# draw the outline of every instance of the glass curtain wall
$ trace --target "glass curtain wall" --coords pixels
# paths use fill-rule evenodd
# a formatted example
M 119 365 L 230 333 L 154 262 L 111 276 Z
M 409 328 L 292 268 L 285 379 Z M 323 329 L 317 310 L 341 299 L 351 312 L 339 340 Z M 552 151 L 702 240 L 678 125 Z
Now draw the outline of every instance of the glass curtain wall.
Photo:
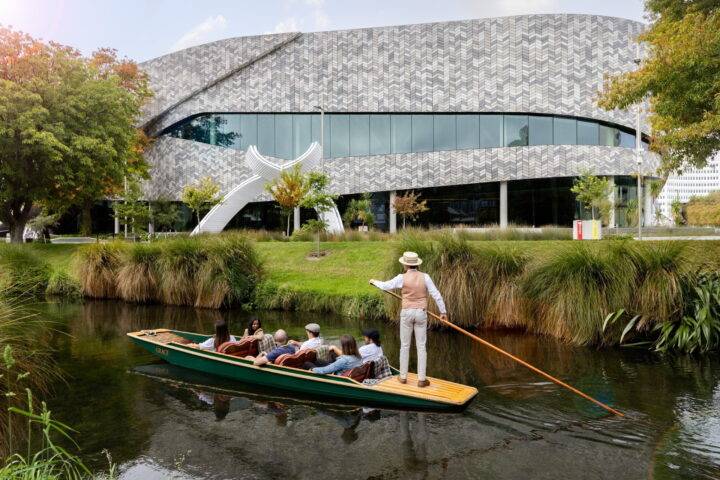
M 509 223 L 520 226 L 542 227 L 550 225 L 571 226 L 576 214 L 575 198 L 570 189 L 573 185 L 573 178 L 553 178 L 545 179 L 514 181 L 508 181 L 508 219 Z
M 490 225 L 499 223 L 499 182 L 419 189 L 413 191 L 421 194 L 420 200 L 425 200 L 429 210 L 420 214 L 416 222 L 407 222 L 418 226 L 435 228 L 450 225 Z M 402 217 L 398 216 L 397 221 L 398 229 L 402 224 Z M 397 191 L 399 196 L 406 192 Z
M 342 157 L 484 148 L 512 147 L 532 145 L 596 145 L 635 148 L 635 137 L 633 133 L 592 121 L 552 116 L 514 114 L 325 114 L 325 157 Z M 257 145 L 260 152 L 269 156 L 285 159 L 293 159 L 305 152 L 312 141 L 320 141 L 320 119 L 318 114 L 213 114 L 200 115 L 182 121 L 164 131 L 166 135 L 234 149 L 246 150 L 249 145 Z

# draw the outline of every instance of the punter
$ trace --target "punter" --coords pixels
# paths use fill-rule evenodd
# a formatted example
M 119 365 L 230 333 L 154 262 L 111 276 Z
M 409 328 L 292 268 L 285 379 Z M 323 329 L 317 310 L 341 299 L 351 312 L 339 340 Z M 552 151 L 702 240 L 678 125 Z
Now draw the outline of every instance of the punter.
M 399 379 L 400 383 L 406 383 L 408 370 L 410 342 L 414 331 L 417 351 L 418 387 L 425 387 L 430 384 L 426 377 L 426 365 L 427 361 L 426 346 L 427 318 L 427 298 L 429 293 L 433 298 L 441 313 L 441 318 L 447 321 L 446 308 L 442 297 L 428 274 L 421 273 L 417 268 L 422 262 L 417 253 L 413 252 L 404 252 L 403 256 L 399 258 L 399 262 L 403 265 L 405 272 L 386 282 L 371 279 L 369 283 L 383 290 L 388 290 L 400 288 L 402 293 L 402 308 L 400 316 L 400 338 L 401 342 L 400 357 L 400 372 Z

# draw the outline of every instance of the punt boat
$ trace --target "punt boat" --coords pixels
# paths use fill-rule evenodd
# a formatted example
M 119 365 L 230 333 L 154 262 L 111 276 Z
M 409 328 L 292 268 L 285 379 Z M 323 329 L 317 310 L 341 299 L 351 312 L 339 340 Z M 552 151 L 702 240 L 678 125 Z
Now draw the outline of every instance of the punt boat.
M 429 377 L 430 386 L 422 388 L 417 386 L 416 374 L 408 374 L 407 383 L 403 384 L 398 381 L 398 371 L 393 368 L 393 376 L 373 385 L 368 385 L 343 376 L 323 375 L 309 371 L 285 366 L 271 365 L 255 366 L 251 360 L 222 353 L 207 351 L 187 345 L 182 342 L 200 343 L 213 336 L 166 329 L 159 329 L 150 331 L 131 332 L 126 335 L 146 350 L 171 364 L 244 383 L 265 386 L 283 391 L 300 393 L 319 400 L 389 408 L 456 411 L 464 408 L 478 392 L 476 388 L 435 378 Z

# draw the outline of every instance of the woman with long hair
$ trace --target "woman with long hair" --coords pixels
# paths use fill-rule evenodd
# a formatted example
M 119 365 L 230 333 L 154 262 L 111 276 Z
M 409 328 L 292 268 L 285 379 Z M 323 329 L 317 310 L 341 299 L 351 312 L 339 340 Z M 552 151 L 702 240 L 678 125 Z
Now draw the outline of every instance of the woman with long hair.
M 237 341 L 234 336 L 230 335 L 228 326 L 225 321 L 220 321 L 215 324 L 215 334 L 214 336 L 199 344 L 191 344 L 192 346 L 196 346 L 204 350 L 217 351 L 218 347 L 224 343 Z
M 340 339 L 341 343 L 340 354 L 335 361 L 327 366 L 312 368 L 312 372 L 323 374 L 330 374 L 341 375 L 355 367 L 362 365 L 362 361 L 355 338 L 351 335 L 347 334 L 343 334 Z
M 262 338 L 264 334 L 262 327 L 261 322 L 256 316 L 251 317 L 243 334 L 243 338 L 253 337 Z

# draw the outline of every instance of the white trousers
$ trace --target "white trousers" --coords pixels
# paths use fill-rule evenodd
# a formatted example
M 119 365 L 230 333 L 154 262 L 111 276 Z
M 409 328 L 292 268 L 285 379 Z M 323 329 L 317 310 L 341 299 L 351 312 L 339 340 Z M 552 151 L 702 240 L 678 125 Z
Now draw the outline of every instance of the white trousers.
M 427 314 L 425 309 L 402 309 L 400 316 L 400 339 L 401 343 L 400 354 L 400 378 L 406 378 L 408 373 L 410 346 L 414 331 L 417 351 L 417 370 L 418 380 L 426 380 L 426 365 L 427 361 L 426 344 L 427 320 Z

